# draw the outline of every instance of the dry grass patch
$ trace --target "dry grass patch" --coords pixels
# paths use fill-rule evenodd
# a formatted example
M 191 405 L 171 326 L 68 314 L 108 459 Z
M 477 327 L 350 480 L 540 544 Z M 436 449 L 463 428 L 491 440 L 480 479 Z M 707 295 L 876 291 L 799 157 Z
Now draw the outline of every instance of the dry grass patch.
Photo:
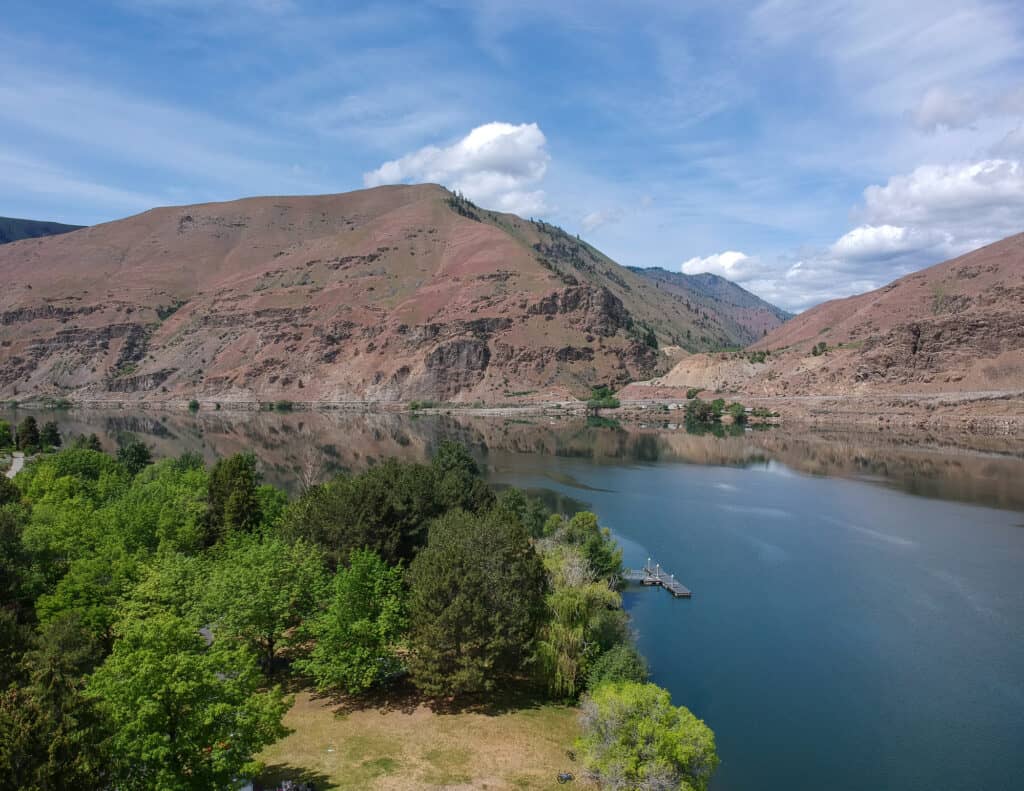
M 293 733 L 264 751 L 260 757 L 269 767 L 262 779 L 266 786 L 285 778 L 313 780 L 318 788 L 396 790 L 413 789 L 517 789 L 594 788 L 580 779 L 570 786 L 559 786 L 555 780 L 559 771 L 579 772 L 579 767 L 565 756 L 578 734 L 577 709 L 549 703 L 528 703 L 492 711 L 467 710 L 441 714 L 415 700 L 356 707 L 300 691 L 284 722 Z

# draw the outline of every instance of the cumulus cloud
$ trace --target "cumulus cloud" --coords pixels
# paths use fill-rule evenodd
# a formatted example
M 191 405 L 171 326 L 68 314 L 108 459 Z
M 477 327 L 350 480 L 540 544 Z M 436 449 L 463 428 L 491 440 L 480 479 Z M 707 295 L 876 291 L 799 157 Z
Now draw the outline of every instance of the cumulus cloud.
M 869 186 L 864 192 L 863 216 L 871 223 L 885 223 L 929 229 L 951 226 L 978 229 L 970 235 L 990 236 L 997 233 L 1020 231 L 1021 210 L 1024 206 L 1024 165 L 1017 159 L 989 159 L 978 162 L 921 166 L 909 174 L 891 177 L 886 185 Z
M 694 257 L 687 260 L 681 265 L 681 271 L 686 274 L 712 273 L 736 281 L 741 281 L 745 279 L 756 269 L 757 259 L 738 251 L 725 251 L 705 257 Z
M 830 253 L 837 258 L 853 261 L 886 261 L 912 252 L 929 248 L 948 240 L 949 235 L 928 229 L 922 230 L 884 224 L 882 225 L 862 225 L 846 233 L 829 248 Z
M 427 146 L 395 160 L 389 161 L 362 177 L 366 187 L 409 182 L 436 182 L 463 193 L 472 200 L 486 207 L 526 215 L 541 213 L 545 208 L 545 193 L 535 188 L 545 175 L 550 158 L 546 148 L 546 138 L 536 123 L 514 125 L 500 122 L 492 122 L 475 128 L 462 139 L 447 147 Z
M 827 247 L 804 250 L 769 261 L 733 251 L 686 261 L 682 266 L 684 273 L 711 272 L 729 278 L 761 296 L 791 310 L 801 310 L 823 301 L 875 289 L 912 271 L 939 262 L 1024 230 L 1024 163 L 1015 159 L 992 159 L 980 161 L 918 167 L 910 173 L 893 176 L 885 183 L 865 188 L 862 205 L 854 212 L 860 223 Z

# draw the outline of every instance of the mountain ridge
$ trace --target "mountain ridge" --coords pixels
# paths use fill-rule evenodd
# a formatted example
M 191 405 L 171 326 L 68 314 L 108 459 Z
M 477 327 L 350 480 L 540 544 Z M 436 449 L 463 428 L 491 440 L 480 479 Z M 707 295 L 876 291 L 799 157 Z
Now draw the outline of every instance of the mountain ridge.
M 406 401 L 412 399 L 464 401 L 585 395 L 595 383 L 617 386 L 666 371 L 683 352 L 736 344 L 733 324 L 615 263 L 596 248 L 552 225 L 483 209 L 436 184 L 387 186 L 336 195 L 246 198 L 234 201 L 159 208 L 59 236 L 18 241 L 0 248 L 0 272 L 9 286 L 0 298 L 0 397 L 49 395 L 81 399 L 182 400 Z
M 38 238 L 72 232 L 85 226 L 71 225 L 49 221 L 41 221 L 16 218 L 0 217 L 0 245 L 29 238 Z
M 681 360 L 670 373 L 647 384 L 664 388 L 694 387 L 763 397 L 784 396 L 821 396 L 983 394 L 1005 395 L 1024 391 L 1024 232 L 907 275 L 871 292 L 826 302 L 797 315 L 739 353 L 731 355 L 697 354 Z

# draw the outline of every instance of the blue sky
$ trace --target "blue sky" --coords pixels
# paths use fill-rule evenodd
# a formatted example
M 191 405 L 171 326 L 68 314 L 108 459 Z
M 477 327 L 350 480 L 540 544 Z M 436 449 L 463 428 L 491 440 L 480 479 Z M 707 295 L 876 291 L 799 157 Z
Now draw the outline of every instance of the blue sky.
M 791 310 L 877 286 L 909 271 L 1024 229 L 1024 17 L 1019 2 L 923 0 L 768 0 L 764 2 L 458 0 L 363 4 L 293 0 L 127 0 L 104 3 L 9 0 L 0 29 L 0 214 L 94 224 L 160 205 L 230 199 L 250 195 L 339 192 L 388 182 L 434 180 L 462 190 L 482 205 L 543 217 L 587 238 L 624 264 L 721 273 Z

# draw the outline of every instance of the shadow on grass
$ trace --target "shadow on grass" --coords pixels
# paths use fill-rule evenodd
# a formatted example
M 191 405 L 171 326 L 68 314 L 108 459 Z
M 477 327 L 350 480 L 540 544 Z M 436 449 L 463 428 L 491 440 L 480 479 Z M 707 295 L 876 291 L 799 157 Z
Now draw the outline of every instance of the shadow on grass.
M 275 791 L 280 788 L 282 783 L 289 780 L 296 783 L 312 783 L 315 791 L 322 791 L 326 789 L 334 789 L 339 787 L 326 775 L 303 768 L 286 764 L 273 764 L 267 766 L 254 783 L 254 791 Z
M 450 714 L 473 713 L 496 716 L 517 711 L 535 710 L 552 703 L 536 686 L 521 682 L 491 692 L 447 698 L 430 697 L 418 690 L 409 681 L 405 680 L 356 696 L 347 696 L 324 694 L 316 696 L 319 700 L 325 700 L 335 707 L 334 714 L 341 716 L 357 711 L 376 710 L 383 713 L 396 712 L 412 714 L 421 706 L 427 707 L 435 714 Z

